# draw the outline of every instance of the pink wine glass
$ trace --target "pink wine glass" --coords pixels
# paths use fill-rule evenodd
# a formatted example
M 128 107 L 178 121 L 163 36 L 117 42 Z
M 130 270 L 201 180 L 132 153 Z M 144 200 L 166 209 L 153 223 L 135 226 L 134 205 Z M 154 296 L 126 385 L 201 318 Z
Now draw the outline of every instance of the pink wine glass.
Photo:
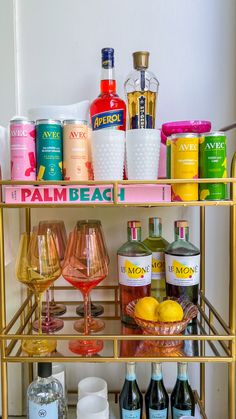
M 81 291 L 84 299 L 84 336 L 89 335 L 89 295 L 92 289 L 98 285 L 108 274 L 108 269 L 107 258 L 105 252 L 105 245 L 101 239 L 102 235 L 100 230 L 101 226 L 96 220 L 88 220 L 73 230 L 69 237 L 64 263 L 62 269 L 62 275 L 70 284 Z M 103 342 L 99 340 L 84 340 L 69 341 L 69 349 L 76 354 L 85 355 L 97 354 L 103 347 Z

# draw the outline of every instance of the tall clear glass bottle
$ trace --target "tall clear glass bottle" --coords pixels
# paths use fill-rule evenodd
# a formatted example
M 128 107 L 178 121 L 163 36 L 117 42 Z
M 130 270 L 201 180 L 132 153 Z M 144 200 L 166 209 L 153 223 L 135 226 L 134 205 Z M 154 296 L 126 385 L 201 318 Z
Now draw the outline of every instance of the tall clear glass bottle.
M 161 363 L 152 363 L 152 371 L 151 380 L 147 391 L 145 395 L 145 399 L 146 419 L 157 419 L 155 418 L 164 419 L 168 419 L 169 396 L 166 390 L 163 382 L 162 369 Z
M 151 291 L 151 295 L 157 299 L 160 303 L 166 296 L 166 292 L 165 269 L 165 250 L 169 244 L 162 236 L 162 222 L 161 218 L 156 217 L 152 218 L 149 218 L 149 236 L 143 242 L 152 252 L 152 272 Z
M 155 127 L 156 105 L 159 83 L 155 75 L 148 70 L 149 64 L 149 52 L 144 51 L 133 52 L 133 62 L 134 70 L 129 74 L 125 84 L 125 90 L 127 95 L 128 109 L 128 125 L 129 129 L 149 128 L 154 129 Z
M 189 225 L 187 221 L 183 220 L 175 221 L 175 241 L 168 246 L 165 251 L 166 286 L 167 294 L 168 297 L 184 297 L 196 304 L 198 300 L 199 283 L 200 273 L 200 252 L 198 248 L 189 242 Z
M 171 395 L 171 405 L 172 419 L 178 419 L 184 416 L 190 416 L 195 414 L 195 401 L 193 392 L 190 385 L 188 381 L 187 367 L 187 363 L 178 363 L 178 371 L 177 380 L 174 388 Z
M 128 221 L 128 241 L 120 247 L 117 253 L 118 257 L 118 272 L 120 291 L 121 317 L 122 322 L 127 323 L 125 324 L 136 326 L 136 322 L 126 314 L 126 307 L 129 302 L 133 300 L 145 297 L 150 295 L 151 281 L 152 252 L 141 242 L 141 225 L 140 221 Z
M 120 415 L 120 419 L 142 419 L 143 400 L 142 393 L 141 393 L 136 380 L 136 376 L 135 363 L 133 362 L 128 362 L 126 365 L 126 375 L 124 384 L 121 392 L 119 398 Z
M 52 363 L 38 363 L 38 375 L 37 379 L 30 384 L 27 391 L 27 418 L 30 419 L 42 418 L 43 417 L 57 419 L 67 419 L 67 409 L 66 404 L 63 393 L 63 389 L 61 383 L 56 379 L 52 375 Z

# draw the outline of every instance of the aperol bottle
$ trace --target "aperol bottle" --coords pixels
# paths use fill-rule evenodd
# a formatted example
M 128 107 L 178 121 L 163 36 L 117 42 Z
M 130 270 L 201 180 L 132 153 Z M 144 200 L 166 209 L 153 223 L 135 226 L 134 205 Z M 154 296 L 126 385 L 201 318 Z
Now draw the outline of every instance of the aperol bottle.
M 151 287 L 152 263 L 152 253 L 141 241 L 141 225 L 140 221 L 128 221 L 128 240 L 124 245 L 120 247 L 117 253 L 118 255 L 118 273 L 120 289 L 121 319 L 125 324 L 136 326 L 136 324 L 133 319 L 128 316 L 126 312 L 126 307 L 130 301 L 145 297 L 150 295 Z
M 93 130 L 97 130 L 107 128 L 113 128 L 126 131 L 126 105 L 124 101 L 120 98 L 116 92 L 116 84 L 114 68 L 114 48 L 103 48 L 101 52 L 102 52 L 102 67 L 100 87 L 100 95 L 92 103 L 90 107 L 90 113 L 92 128 Z

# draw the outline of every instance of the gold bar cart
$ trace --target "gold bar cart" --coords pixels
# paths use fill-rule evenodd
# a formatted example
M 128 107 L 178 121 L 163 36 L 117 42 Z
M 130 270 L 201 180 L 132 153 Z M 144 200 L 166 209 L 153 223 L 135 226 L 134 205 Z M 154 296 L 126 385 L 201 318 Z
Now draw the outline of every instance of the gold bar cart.
M 98 300 L 108 309 L 103 317 L 108 323 L 112 321 L 112 334 L 107 333 L 100 335 L 89 336 L 85 339 L 102 339 L 105 345 L 105 349 L 101 356 L 83 357 L 68 353 L 47 357 L 34 357 L 23 355 L 21 348 L 21 340 L 32 338 L 32 322 L 35 318 L 36 304 L 33 294 L 28 291 L 23 303 L 9 322 L 6 322 L 6 314 L 7 304 L 5 296 L 4 238 L 4 208 L 25 208 L 26 231 L 30 232 L 31 220 L 31 208 L 46 207 L 96 207 L 100 204 L 68 204 L 64 203 L 38 204 L 8 204 L 1 200 L 0 205 L 0 293 L 1 297 L 0 314 L 2 406 L 2 419 L 8 419 L 8 380 L 7 367 L 8 363 L 26 363 L 30 366 L 29 371 L 29 379 L 32 380 L 32 368 L 33 362 L 65 362 L 125 362 L 134 360 L 136 362 L 176 362 L 180 360 L 184 362 L 200 362 L 200 394 L 195 392 L 196 402 L 199 406 L 203 418 L 207 418 L 205 411 L 205 362 L 228 363 L 228 405 L 229 419 L 235 419 L 236 404 L 235 399 L 235 370 L 236 352 L 235 347 L 236 339 L 235 335 L 236 323 L 236 153 L 232 165 L 232 177 L 225 179 L 209 179 L 187 180 L 187 182 L 210 183 L 223 182 L 231 185 L 230 200 L 220 201 L 170 202 L 142 204 L 138 203 L 128 204 L 118 202 L 118 186 L 125 184 L 162 184 L 185 183 L 186 180 L 172 180 L 168 179 L 149 182 L 142 181 L 134 182 L 130 181 L 114 182 L 60 182 L 61 185 L 113 185 L 114 193 L 114 201 L 100 206 L 118 207 L 139 206 L 147 207 L 174 206 L 200 206 L 200 212 L 201 279 L 199 297 L 199 305 L 198 334 L 185 336 L 162 336 L 126 335 L 122 333 L 119 318 L 119 293 L 117 284 L 97 287 L 97 293 L 106 291 L 110 297 L 104 301 Z M 230 281 L 229 322 L 225 321 L 205 295 L 205 208 L 209 206 L 228 206 L 230 210 Z M 130 342 L 135 344 L 143 341 L 164 340 L 198 341 L 200 346 L 199 355 L 191 357 L 183 353 L 170 354 L 158 353 L 148 356 L 141 353 L 137 355 L 128 355 L 121 349 Z M 59 350 L 64 341 L 75 339 L 83 339 L 83 335 L 74 334 L 73 330 L 66 334 L 60 333 L 56 335 Z M 0 181 L 0 185 L 39 185 L 43 182 L 24 182 Z M 55 286 L 56 291 L 66 291 L 73 288 L 66 286 Z M 72 323 L 76 318 L 66 315 L 62 320 Z M 78 301 L 63 301 L 63 303 L 72 306 L 78 304 Z M 34 337 L 41 339 L 46 336 L 34 334 Z M 46 339 L 55 339 L 54 335 L 48 335 Z

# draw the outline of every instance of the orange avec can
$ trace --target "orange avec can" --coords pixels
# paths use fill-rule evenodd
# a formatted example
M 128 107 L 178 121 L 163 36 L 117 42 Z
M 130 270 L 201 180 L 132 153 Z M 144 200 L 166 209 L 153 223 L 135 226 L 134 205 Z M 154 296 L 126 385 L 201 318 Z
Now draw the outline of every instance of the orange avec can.
M 91 130 L 89 126 L 87 121 L 81 120 L 71 120 L 73 119 L 63 121 L 63 174 L 65 180 L 78 181 L 84 181 L 93 179 L 92 167 L 91 158 L 91 145 L 90 136 Z

